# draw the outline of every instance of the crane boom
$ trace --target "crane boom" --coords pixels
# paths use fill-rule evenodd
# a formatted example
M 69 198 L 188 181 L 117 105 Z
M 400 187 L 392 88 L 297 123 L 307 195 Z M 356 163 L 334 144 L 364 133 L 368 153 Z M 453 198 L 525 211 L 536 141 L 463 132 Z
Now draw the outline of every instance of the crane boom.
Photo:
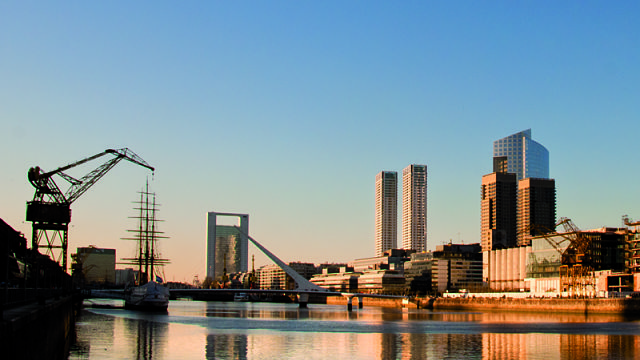
M 67 270 L 67 236 L 68 224 L 71 218 L 71 212 L 70 205 L 76 200 L 118 163 L 122 160 L 126 160 L 144 167 L 152 171 L 156 170 L 128 148 L 121 149 L 108 149 L 102 152 L 48 172 L 44 172 L 38 166 L 30 168 L 28 172 L 28 178 L 35 189 L 34 199 L 27 203 L 27 221 L 32 221 L 32 248 L 38 250 L 41 240 L 46 240 L 47 244 L 41 247 L 47 248 L 49 254 L 58 262 L 62 261 L 63 269 Z M 109 154 L 115 156 L 81 178 L 76 179 L 63 172 L 67 170 Z M 64 194 L 53 179 L 53 175 L 58 175 L 72 185 L 67 190 Z M 52 249 L 63 249 L 57 261 Z

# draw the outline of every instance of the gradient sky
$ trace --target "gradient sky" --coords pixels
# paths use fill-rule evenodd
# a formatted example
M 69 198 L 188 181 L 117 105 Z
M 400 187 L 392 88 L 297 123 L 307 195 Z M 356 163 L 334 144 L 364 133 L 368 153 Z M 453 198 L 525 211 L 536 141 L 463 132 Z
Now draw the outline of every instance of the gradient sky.
M 73 204 L 69 236 L 70 253 L 80 246 L 116 247 L 118 258 L 133 256 L 133 244 L 122 240 L 135 225 L 133 205 L 148 176 L 161 204 L 161 229 L 171 238 L 161 243 L 162 254 L 173 262 L 165 269 L 168 280 L 191 281 L 195 275 L 205 276 L 206 211 L 249 213 L 251 235 L 285 261 L 342 262 L 374 255 L 374 188 L 376 172 L 397 171 L 412 163 L 428 164 L 428 249 L 447 242 L 480 242 L 480 185 L 482 175 L 492 172 L 492 141 L 531 127 L 533 138 L 550 151 L 550 176 L 557 181 L 557 215 L 572 218 L 580 229 L 622 225 L 621 214 L 640 219 L 638 179 L 640 83 L 640 4 L 636 2 L 568 1 L 477 2 L 377 1 L 252 1 L 56 2 L 11 0 L 0 3 L 0 217 L 30 239 L 32 226 L 25 219 L 25 204 L 35 193 L 27 178 L 28 168 L 38 165 L 48 171 L 108 149 L 128 147 L 157 169 L 152 176 L 145 168 L 123 161 Z M 68 173 L 79 177 L 101 164 L 102 159 Z

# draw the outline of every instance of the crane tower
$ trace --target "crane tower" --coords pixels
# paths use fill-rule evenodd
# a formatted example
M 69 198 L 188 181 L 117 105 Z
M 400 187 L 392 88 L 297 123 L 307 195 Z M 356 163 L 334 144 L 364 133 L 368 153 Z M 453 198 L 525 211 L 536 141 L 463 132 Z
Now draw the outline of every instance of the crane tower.
M 103 152 L 48 172 L 44 172 L 40 167 L 31 167 L 28 172 L 28 179 L 35 189 L 35 193 L 32 201 L 27 202 L 26 220 L 32 222 L 32 249 L 46 248 L 46 254 L 50 256 L 62 266 L 65 271 L 67 270 L 68 226 L 71 219 L 71 204 L 84 193 L 119 162 L 124 159 L 154 171 L 154 168 L 137 155 L 127 148 L 121 149 L 108 149 Z M 106 155 L 112 155 L 113 157 L 81 178 L 77 180 L 63 172 L 67 170 L 101 157 Z M 69 182 L 70 186 L 64 193 L 52 178 L 56 175 Z

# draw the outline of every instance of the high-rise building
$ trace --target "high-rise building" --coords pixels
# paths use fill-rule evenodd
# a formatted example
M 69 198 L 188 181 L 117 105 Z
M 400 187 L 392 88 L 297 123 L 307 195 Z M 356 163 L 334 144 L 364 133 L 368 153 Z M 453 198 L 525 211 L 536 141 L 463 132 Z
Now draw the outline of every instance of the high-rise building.
M 553 231 L 555 226 L 556 206 L 555 179 L 526 178 L 518 181 L 517 220 L 518 227 L 517 240 L 517 246 L 525 246 L 531 244 L 531 237 L 544 234 Z
M 376 175 L 375 194 L 375 252 L 376 256 L 382 256 L 386 250 L 397 248 L 397 191 L 398 187 L 397 180 L 397 172 L 389 171 L 382 171 Z
M 481 195 L 481 243 L 482 251 L 488 251 L 496 249 L 512 247 L 516 245 L 517 215 L 517 186 L 516 175 L 512 173 L 495 172 L 483 176 L 482 180 Z
M 427 239 L 427 166 L 412 164 L 403 169 L 403 176 L 402 180 L 403 184 L 402 207 L 402 245 L 405 250 L 415 250 L 418 252 L 422 252 L 426 251 Z
M 513 134 L 493 142 L 493 172 L 500 173 L 515 173 L 518 180 L 531 177 L 545 179 L 549 178 L 549 152 L 545 147 L 531 139 L 531 128 L 523 131 Z
M 225 270 L 227 274 L 248 271 L 248 214 L 240 214 L 208 212 L 207 225 L 207 268 L 206 275 L 214 280 L 218 280 L 223 274 Z M 228 217 L 237 218 L 237 225 L 224 225 L 218 222 L 218 217 Z

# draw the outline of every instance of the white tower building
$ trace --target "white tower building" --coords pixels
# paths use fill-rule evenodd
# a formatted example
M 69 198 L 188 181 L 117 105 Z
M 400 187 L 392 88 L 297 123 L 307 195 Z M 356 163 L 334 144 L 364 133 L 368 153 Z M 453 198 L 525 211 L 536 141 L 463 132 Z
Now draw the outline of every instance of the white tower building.
M 402 204 L 402 247 L 407 250 L 415 250 L 418 252 L 425 252 L 427 243 L 427 166 L 412 164 L 403 169 L 403 176 L 402 181 L 403 185 Z
M 397 190 L 398 186 L 397 179 L 397 172 L 387 171 L 382 171 L 376 175 L 375 194 L 375 256 L 382 256 L 386 250 L 397 248 L 397 200 Z

